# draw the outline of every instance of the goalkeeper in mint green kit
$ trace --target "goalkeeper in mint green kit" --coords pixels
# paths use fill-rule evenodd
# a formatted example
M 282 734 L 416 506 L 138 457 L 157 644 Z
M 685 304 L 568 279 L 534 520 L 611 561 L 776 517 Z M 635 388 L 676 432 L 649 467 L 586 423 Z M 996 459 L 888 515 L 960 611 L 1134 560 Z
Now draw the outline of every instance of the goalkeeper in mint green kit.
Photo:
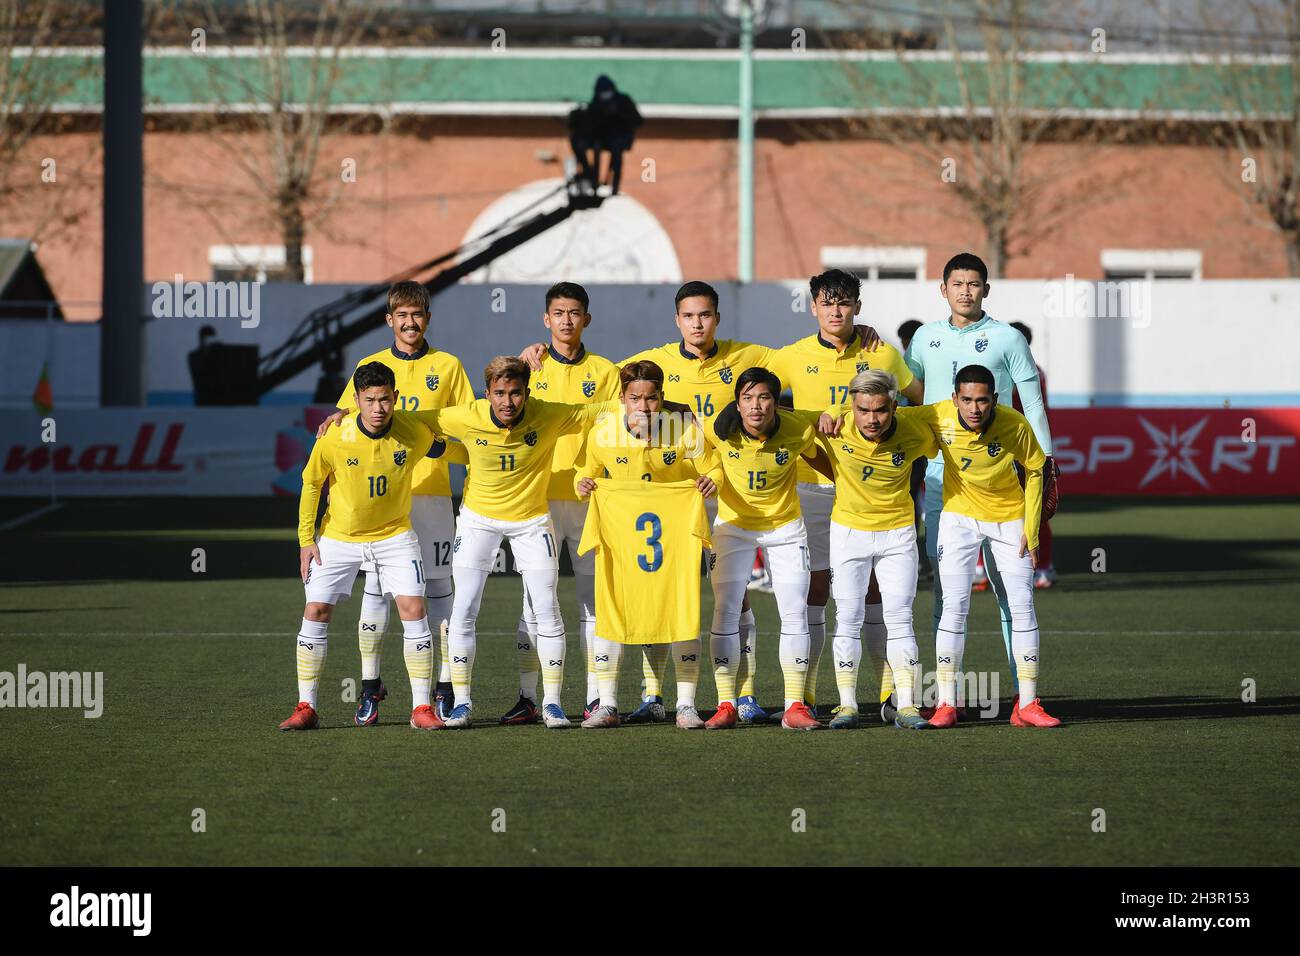
M 1019 390 L 1026 419 L 1047 457 L 1046 474 L 1053 483 L 1057 472 L 1053 458 L 1052 443 L 1036 365 L 1027 341 L 1019 331 L 988 316 L 982 305 L 990 290 L 987 280 L 987 268 L 980 258 L 967 252 L 950 258 L 944 269 L 940 291 L 952 310 L 948 319 L 927 323 L 916 330 L 904 358 L 916 378 L 923 381 L 926 405 L 952 398 L 956 371 L 968 365 L 982 365 L 994 374 L 997 404 L 1011 406 L 1014 391 Z M 938 519 L 943 507 L 943 460 L 941 455 L 931 460 L 926 472 L 925 519 L 927 553 L 936 572 L 934 576 L 934 624 L 937 631 L 944 604 L 937 557 Z M 1014 683 L 1017 673 L 1011 649 L 1011 617 L 1005 587 L 987 545 L 983 551 L 988 577 L 1000 608 L 1002 631 Z

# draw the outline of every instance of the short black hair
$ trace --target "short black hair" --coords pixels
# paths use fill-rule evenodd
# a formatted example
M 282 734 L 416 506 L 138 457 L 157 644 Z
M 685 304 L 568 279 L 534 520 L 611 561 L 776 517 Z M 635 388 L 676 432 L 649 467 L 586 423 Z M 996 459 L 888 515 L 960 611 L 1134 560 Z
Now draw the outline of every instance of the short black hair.
M 702 296 L 709 298 L 715 313 L 718 309 L 719 299 L 717 291 L 710 285 L 702 281 L 690 281 L 680 287 L 675 296 L 675 308 L 686 298 Z
M 922 324 L 919 320 L 913 319 L 909 319 L 900 325 L 897 331 L 900 340 L 906 349 L 910 341 Z
M 737 401 L 745 389 L 754 384 L 766 385 L 770 390 L 774 401 L 779 399 L 782 391 L 781 383 L 778 377 L 766 368 L 756 366 L 745 370 L 737 379 L 735 387 L 735 397 Z
M 841 269 L 831 269 L 810 278 L 810 290 L 813 301 L 818 301 L 824 293 L 834 300 L 847 298 L 857 302 L 860 297 L 860 280 L 853 274 Z
M 1032 344 L 1032 332 L 1028 326 L 1021 322 L 1013 322 L 1010 326 L 1021 333 L 1025 338 L 1027 343 Z
M 984 366 L 976 364 L 972 364 L 964 367 L 958 371 L 954 381 L 954 391 L 958 391 L 960 385 L 968 383 L 985 384 L 991 392 L 996 392 L 996 383 L 992 372 Z
M 358 392 L 371 387 L 386 386 L 391 389 L 395 390 L 395 376 L 392 369 L 380 362 L 376 361 L 360 366 L 355 372 L 353 378 L 354 389 Z
M 943 282 L 947 282 L 952 272 L 958 270 L 969 270 L 976 271 L 981 277 L 981 281 L 987 284 L 988 276 L 988 270 L 982 259 L 972 253 L 961 253 L 952 257 L 946 264 L 943 271 Z
M 562 281 L 550 286 L 545 295 L 545 307 L 548 312 L 552 302 L 558 298 L 567 298 L 576 300 L 580 302 L 584 312 L 589 311 L 589 297 L 585 288 L 574 282 Z

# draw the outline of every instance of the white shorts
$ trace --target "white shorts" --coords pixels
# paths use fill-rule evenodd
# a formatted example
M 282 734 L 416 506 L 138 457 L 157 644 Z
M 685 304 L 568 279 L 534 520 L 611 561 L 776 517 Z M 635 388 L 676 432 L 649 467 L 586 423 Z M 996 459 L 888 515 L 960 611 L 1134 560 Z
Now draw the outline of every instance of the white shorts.
M 562 546 L 566 544 L 575 574 L 595 575 L 595 548 L 582 555 L 577 554 L 589 506 L 589 501 L 555 499 L 548 502 L 556 539 Z
M 381 590 L 384 596 L 425 596 L 425 587 L 421 552 L 415 533 L 409 530 L 376 542 L 346 542 L 322 536 L 317 542 L 321 558 L 321 564 L 310 563 L 305 588 L 307 603 L 335 604 L 349 597 L 356 577 L 364 563 L 369 562 L 379 577 Z
M 945 579 L 961 576 L 974 577 L 980 547 L 987 541 L 1002 579 L 1026 577 L 1032 579 L 1034 568 L 1029 554 L 1020 557 L 1019 550 L 1024 528 L 1024 519 L 1001 522 L 983 521 L 945 510 L 939 518 L 936 553 L 936 570 Z
M 873 568 L 883 597 L 892 603 L 903 602 L 910 607 L 916 593 L 919 556 L 916 547 L 916 531 L 913 525 L 886 531 L 866 531 L 853 529 L 832 520 L 829 534 L 832 575 L 832 593 L 837 601 L 862 601 L 867 592 Z
M 453 566 L 491 572 L 495 564 L 496 553 L 503 539 L 509 540 L 516 571 L 543 570 L 558 571 L 558 549 L 551 515 L 547 513 L 524 521 L 504 521 L 481 516 L 462 505 L 457 520 L 456 535 L 453 545 Z
M 716 557 L 710 576 L 715 582 L 726 583 L 741 580 L 748 581 L 754 565 L 756 551 L 760 548 L 764 549 L 766 562 L 774 583 L 802 581 L 806 588 L 809 575 L 809 554 L 804 524 L 801 517 L 769 531 L 746 530 L 725 522 L 715 521 L 712 530 L 712 540 Z
M 454 511 L 449 497 L 430 495 L 412 495 L 411 501 L 410 520 L 419 542 L 424 564 L 426 580 L 449 578 L 451 574 L 451 558 L 455 524 Z M 365 573 L 374 573 L 374 567 L 372 562 L 366 560 L 360 570 Z
M 835 499 L 834 485 L 799 482 L 796 486 L 807 534 L 810 559 L 810 572 L 824 571 L 831 567 L 830 554 L 830 518 Z

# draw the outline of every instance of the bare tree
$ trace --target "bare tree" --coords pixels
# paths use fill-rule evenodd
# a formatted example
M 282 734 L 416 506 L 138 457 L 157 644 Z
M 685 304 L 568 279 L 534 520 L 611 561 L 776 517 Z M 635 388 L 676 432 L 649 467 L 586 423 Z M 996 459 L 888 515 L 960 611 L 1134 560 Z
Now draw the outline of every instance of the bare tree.
M 339 171 L 321 164 L 322 142 L 327 132 L 343 136 L 367 126 L 387 130 L 387 111 L 341 115 L 332 109 L 343 94 L 344 56 L 371 28 L 371 10 L 356 0 L 324 0 L 311 6 L 272 0 L 244 0 L 235 11 L 240 22 L 228 30 L 220 15 L 233 12 L 209 2 L 196 5 L 194 21 L 205 31 L 204 44 L 237 33 L 248 38 L 255 55 L 227 55 L 230 51 L 205 51 L 207 88 L 198 95 L 217 101 L 213 112 L 193 118 L 243 176 L 262 207 L 263 218 L 274 225 L 284 246 L 287 279 L 301 283 L 305 277 L 303 250 L 309 230 L 321 224 L 340 200 L 346 181 Z
M 1205 74 L 1213 87 L 1206 94 L 1207 105 L 1225 118 L 1208 126 L 1212 140 L 1224 151 L 1222 167 L 1234 189 L 1250 207 L 1262 211 L 1284 245 L 1289 277 L 1300 277 L 1300 88 L 1300 0 L 1243 0 L 1232 8 L 1230 19 L 1222 8 L 1202 1 L 1198 7 L 1203 32 L 1214 41 L 1214 68 Z
M 984 254 L 992 276 L 1003 276 L 1011 260 L 1024 256 L 1059 229 L 1079 207 L 1114 198 L 1117 175 L 1100 173 L 1093 161 L 1098 148 L 1122 135 L 1116 127 L 1080 116 L 1088 103 L 1099 100 L 1096 88 L 1083 89 L 1074 70 L 1046 70 L 1025 55 L 1053 40 L 1086 54 L 1090 37 L 1082 26 L 1067 34 L 1068 24 L 1081 22 L 1061 0 L 1053 11 L 1025 0 L 974 0 L 957 8 L 950 2 L 919 2 L 919 14 L 932 27 L 935 50 L 922 53 L 894 47 L 891 71 L 865 70 L 849 56 L 844 68 L 864 116 L 849 120 L 852 135 L 885 141 L 913 165 L 942 181 L 983 234 Z M 1052 141 L 1069 142 L 1071 149 L 1039 149 Z M 881 104 L 906 103 L 896 110 Z
M 57 155 L 38 158 L 30 152 L 40 135 L 61 133 L 76 126 L 73 118 L 56 109 L 93 72 L 93 60 L 83 54 L 51 50 L 68 13 L 67 5 L 23 3 L 19 0 L 0 0 L 0 219 L 9 221 L 33 241 L 45 240 L 60 230 L 76 224 L 91 208 L 84 173 L 98 162 L 97 150 L 79 149 L 70 157 L 54 149 Z

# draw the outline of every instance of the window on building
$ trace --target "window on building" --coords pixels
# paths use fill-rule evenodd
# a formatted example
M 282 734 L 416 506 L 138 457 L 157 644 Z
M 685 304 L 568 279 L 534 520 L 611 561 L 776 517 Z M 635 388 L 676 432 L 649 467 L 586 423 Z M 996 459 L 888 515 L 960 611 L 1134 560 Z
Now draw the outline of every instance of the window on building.
M 923 247 L 846 246 L 842 247 L 821 247 L 821 262 L 824 269 L 839 268 L 853 273 L 864 280 L 905 280 L 912 281 L 925 278 L 926 253 Z
M 1105 279 L 1109 281 L 1175 279 L 1202 279 L 1202 254 L 1200 250 L 1190 249 L 1103 249 L 1101 255 L 1101 263 Z
M 209 247 L 209 259 L 213 281 L 244 281 L 273 282 L 290 281 L 286 263 L 285 248 L 281 245 L 225 245 Z M 302 251 L 305 283 L 311 284 L 312 280 L 312 250 L 310 246 L 304 246 Z

